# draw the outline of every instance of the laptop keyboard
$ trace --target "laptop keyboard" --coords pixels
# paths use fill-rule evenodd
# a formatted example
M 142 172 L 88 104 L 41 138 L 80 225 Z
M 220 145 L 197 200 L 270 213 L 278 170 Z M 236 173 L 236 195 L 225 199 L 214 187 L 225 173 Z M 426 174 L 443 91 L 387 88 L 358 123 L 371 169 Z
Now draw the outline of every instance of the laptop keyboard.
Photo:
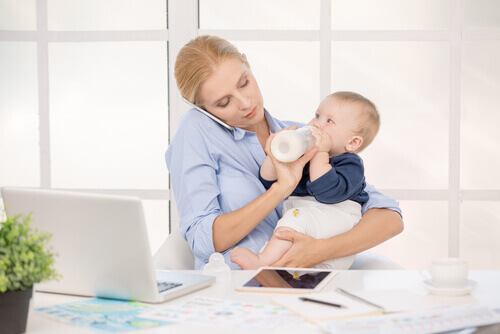
M 182 283 L 166 282 L 161 282 L 159 281 L 157 282 L 158 286 L 159 293 L 161 293 L 179 286 L 180 286 L 184 285 Z

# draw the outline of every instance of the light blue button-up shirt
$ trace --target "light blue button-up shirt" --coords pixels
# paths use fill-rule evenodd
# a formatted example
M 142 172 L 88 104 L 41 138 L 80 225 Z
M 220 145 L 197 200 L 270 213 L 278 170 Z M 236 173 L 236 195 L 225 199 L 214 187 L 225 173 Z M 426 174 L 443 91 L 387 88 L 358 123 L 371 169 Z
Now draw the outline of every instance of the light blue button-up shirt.
M 228 130 L 193 108 L 182 117 L 179 128 L 166 153 L 166 161 L 171 177 L 171 182 L 180 217 L 180 232 L 190 245 L 195 258 L 195 269 L 202 269 L 214 251 L 212 226 L 216 216 L 234 211 L 246 205 L 266 191 L 259 179 L 259 169 L 265 157 L 265 153 L 255 133 L 238 128 Z M 270 238 L 277 222 L 282 216 L 282 202 L 241 241 L 236 245 L 248 248 L 256 254 Z M 365 189 L 371 198 L 362 207 L 362 213 L 371 208 L 387 208 L 401 213 L 398 202 L 379 193 L 373 186 L 368 185 Z M 266 117 L 273 133 L 283 128 L 294 125 L 303 126 L 304 124 L 293 122 L 283 122 L 273 118 L 266 110 Z M 238 265 L 230 261 L 229 249 L 222 254 L 232 269 L 241 269 Z

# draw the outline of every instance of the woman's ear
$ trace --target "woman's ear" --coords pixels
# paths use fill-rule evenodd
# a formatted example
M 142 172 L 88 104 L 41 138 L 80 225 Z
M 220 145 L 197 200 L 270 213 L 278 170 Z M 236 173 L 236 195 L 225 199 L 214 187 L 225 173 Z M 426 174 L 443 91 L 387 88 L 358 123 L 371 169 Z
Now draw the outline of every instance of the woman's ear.
M 242 54 L 242 56 L 247 62 L 248 60 L 245 54 Z
M 359 136 L 353 136 L 350 141 L 346 146 L 345 148 L 347 152 L 354 152 L 358 150 L 361 146 L 363 142 L 363 138 Z

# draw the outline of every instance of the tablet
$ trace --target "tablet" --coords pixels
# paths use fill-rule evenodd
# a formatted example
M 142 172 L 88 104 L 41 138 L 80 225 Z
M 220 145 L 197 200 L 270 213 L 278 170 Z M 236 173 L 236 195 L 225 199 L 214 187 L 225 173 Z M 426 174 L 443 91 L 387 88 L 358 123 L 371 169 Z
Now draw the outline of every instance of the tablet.
M 337 273 L 336 270 L 299 268 L 286 268 L 262 267 L 248 280 L 242 285 L 236 288 L 237 291 L 250 292 L 265 292 L 300 293 L 304 293 L 317 292 L 324 288 L 328 283 Z

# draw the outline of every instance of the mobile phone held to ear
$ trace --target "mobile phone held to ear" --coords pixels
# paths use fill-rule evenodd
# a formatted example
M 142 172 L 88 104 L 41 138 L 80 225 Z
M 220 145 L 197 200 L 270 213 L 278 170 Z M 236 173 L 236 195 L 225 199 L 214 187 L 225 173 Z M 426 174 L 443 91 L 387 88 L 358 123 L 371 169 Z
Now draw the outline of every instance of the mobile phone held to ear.
M 227 124 L 221 120 L 211 114 L 205 110 L 197 106 L 189 101 L 183 97 L 182 96 L 182 100 L 190 106 L 195 109 L 199 111 L 207 116 L 224 127 L 229 130 L 233 130 L 233 127 Z

